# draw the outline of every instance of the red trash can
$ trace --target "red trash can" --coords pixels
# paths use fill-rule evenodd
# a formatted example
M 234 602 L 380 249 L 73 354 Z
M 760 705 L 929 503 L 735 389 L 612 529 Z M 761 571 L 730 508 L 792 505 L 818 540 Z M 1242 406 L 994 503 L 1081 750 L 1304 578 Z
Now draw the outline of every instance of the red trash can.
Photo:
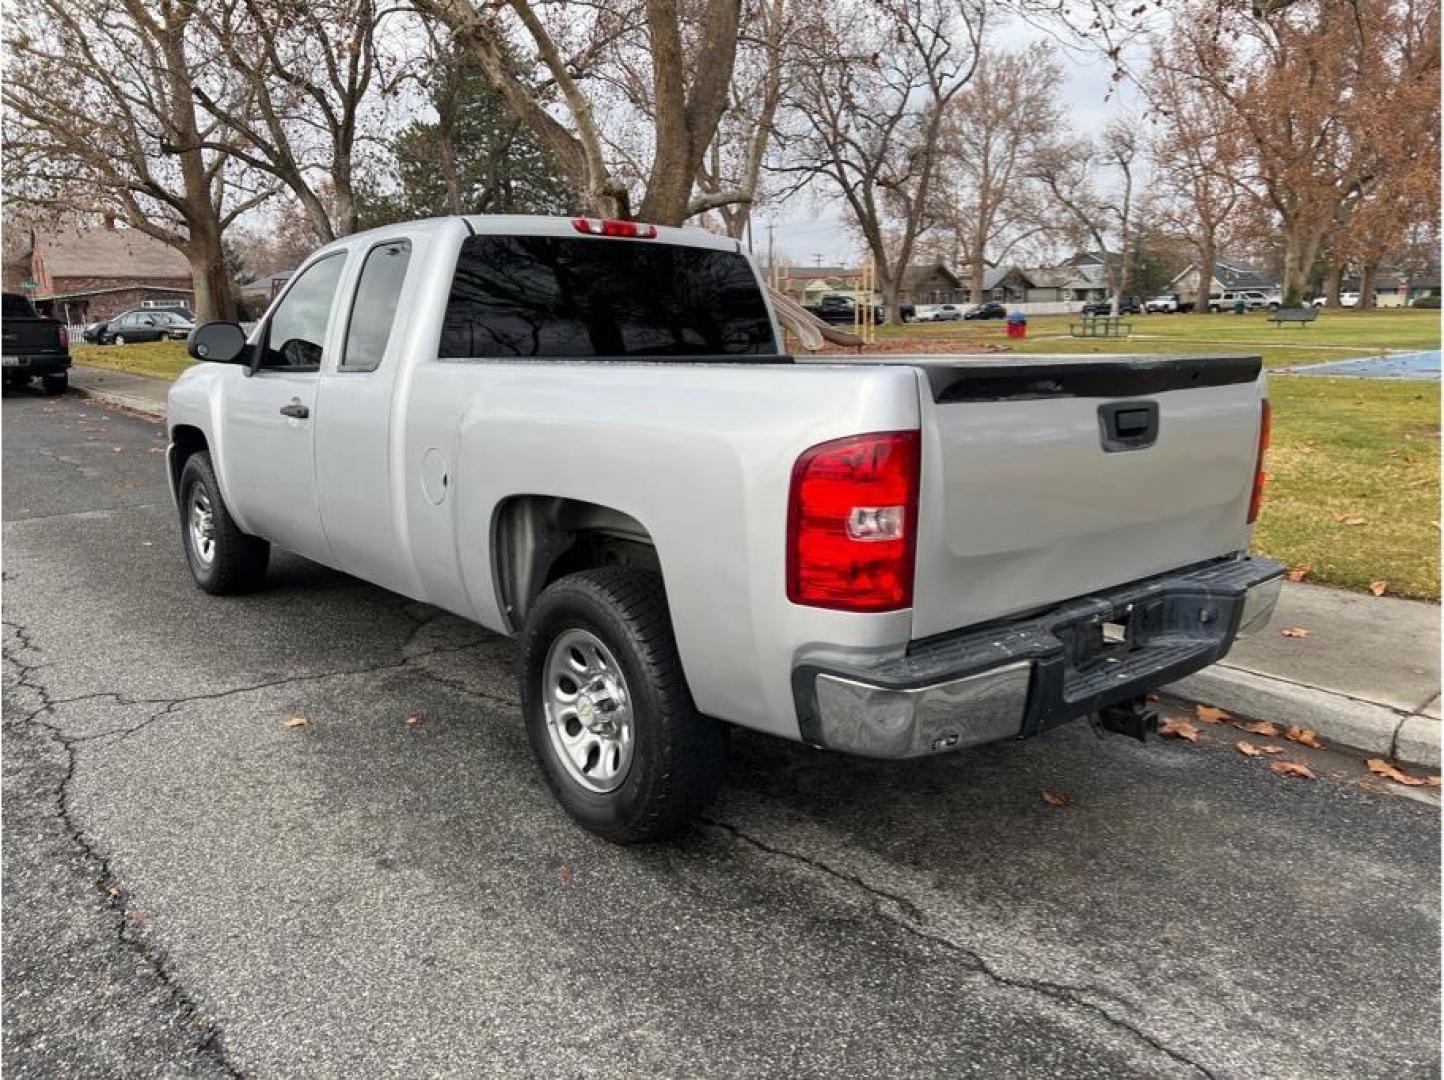
M 1026 338 L 1027 321 L 1026 314 L 1020 311 L 1015 311 L 1008 316 L 1007 325 L 1007 337 L 1012 338 Z

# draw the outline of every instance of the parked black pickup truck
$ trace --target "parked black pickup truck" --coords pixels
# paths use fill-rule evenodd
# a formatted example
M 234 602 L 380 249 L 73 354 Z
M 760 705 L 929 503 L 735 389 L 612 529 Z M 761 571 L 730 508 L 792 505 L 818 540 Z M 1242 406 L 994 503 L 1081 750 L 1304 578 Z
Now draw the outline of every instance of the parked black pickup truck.
M 3 293 L 3 306 L 0 310 L 0 335 L 3 339 L 3 384 L 6 388 L 24 385 L 39 376 L 46 395 L 62 394 L 68 387 L 68 370 L 72 364 L 66 327 L 55 319 L 39 316 L 28 299 L 19 293 Z

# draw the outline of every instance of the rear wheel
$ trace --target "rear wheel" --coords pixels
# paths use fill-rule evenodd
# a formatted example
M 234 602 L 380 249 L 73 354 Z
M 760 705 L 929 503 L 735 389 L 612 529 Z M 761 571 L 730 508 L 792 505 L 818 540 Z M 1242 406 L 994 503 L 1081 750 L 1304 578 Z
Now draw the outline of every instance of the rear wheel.
M 186 557 L 197 585 L 207 592 L 218 595 L 240 593 L 256 588 L 264 579 L 269 556 L 269 545 L 266 541 L 243 533 L 232 519 L 221 495 L 208 453 L 203 451 L 191 455 L 183 466 L 179 487 L 181 523 Z
M 68 388 L 68 373 L 62 372 L 58 374 L 42 376 L 42 386 L 45 396 L 55 396 L 65 393 Z
M 551 789 L 567 811 L 582 826 L 614 842 L 629 843 L 656 839 L 679 831 L 716 796 L 725 768 L 725 740 L 721 724 L 696 712 L 678 657 L 661 580 L 653 573 L 613 567 L 581 572 L 558 580 L 542 593 L 529 615 L 522 639 L 521 690 L 523 713 L 529 739 Z

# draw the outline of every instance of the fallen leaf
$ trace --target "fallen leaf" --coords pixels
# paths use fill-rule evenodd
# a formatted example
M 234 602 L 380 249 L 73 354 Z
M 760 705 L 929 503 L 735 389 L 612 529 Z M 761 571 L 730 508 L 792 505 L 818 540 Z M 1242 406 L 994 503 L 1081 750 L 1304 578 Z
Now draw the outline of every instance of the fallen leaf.
M 1306 729 L 1291 725 L 1284 733 L 1284 737 L 1289 740 L 1316 749 L 1324 749 L 1323 745 L 1318 741 L 1317 733 L 1311 729 Z
M 1294 582 L 1299 582 L 1304 580 L 1311 571 L 1311 565 L 1304 564 L 1291 569 L 1287 576 L 1289 581 Z
M 1063 793 L 1046 789 L 1041 789 L 1040 794 L 1044 802 L 1051 806 L 1060 808 L 1068 806 L 1071 802 L 1071 797 Z
M 1340 513 L 1335 513 L 1332 516 L 1335 521 L 1346 526 L 1362 526 L 1368 523 L 1366 519 L 1360 516 Z
M 141 910 L 132 912 L 130 916 L 133 921 L 139 922 L 144 921 L 150 918 L 152 914 L 148 911 Z
M 1248 757 L 1256 757 L 1261 756 L 1262 750 L 1245 740 L 1240 740 L 1235 745 L 1236 750 Z
M 1441 530 L 1441 525 L 1440 521 L 1436 520 L 1431 520 L 1430 524 L 1437 530 Z
M 1220 708 L 1200 704 L 1195 707 L 1195 717 L 1203 723 L 1216 724 L 1227 722 L 1234 719 L 1231 714 Z
M 111 885 L 107 891 L 107 895 L 112 898 L 117 898 L 123 893 L 119 886 Z
M 1166 718 L 1159 726 L 1158 733 L 1164 736 L 1170 736 L 1185 739 L 1191 742 L 1196 742 L 1198 738 L 1198 729 L 1185 719 L 1174 717 Z
M 1365 763 L 1370 772 L 1407 786 L 1426 786 L 1430 781 L 1407 773 L 1386 761 L 1378 758 L 1369 760 Z
M 1274 755 L 1285 753 L 1285 748 L 1275 745 L 1267 745 L 1258 748 L 1262 754 Z
M 563 865 L 560 869 L 560 877 L 563 885 L 570 886 L 573 880 L 574 874 L 571 868 Z
M 1280 733 L 1278 727 L 1270 722 L 1248 722 L 1236 721 L 1235 726 L 1241 730 L 1253 734 L 1265 737 L 1277 737 Z
M 1275 774 L 1286 777 L 1291 776 L 1311 780 L 1316 779 L 1315 774 L 1305 764 L 1286 760 L 1279 760 L 1271 763 L 1270 770 Z
M 308 722 L 308 718 L 300 715 L 288 715 L 282 722 L 282 726 L 289 729 L 304 727 Z
M 153 541 L 141 541 L 141 546 L 146 547 L 153 546 Z
M 1385 594 L 1388 584 L 1386 580 L 1375 580 L 1370 583 L 1369 590 L 1374 596 L 1381 597 Z
M 1427 785 L 1433 787 L 1441 787 L 1441 776 L 1437 775 L 1432 775 L 1426 781 Z
M 155 454 L 158 453 L 164 453 L 166 448 L 157 446 L 155 447 L 151 447 L 148 452 Z
M 1282 630 L 1282 636 L 1290 638 L 1303 638 L 1309 636 L 1310 632 L 1308 629 L 1300 627 L 1292 627 Z
M 425 720 L 424 714 L 419 713 L 412 713 L 405 716 L 404 723 L 411 726 L 422 724 Z

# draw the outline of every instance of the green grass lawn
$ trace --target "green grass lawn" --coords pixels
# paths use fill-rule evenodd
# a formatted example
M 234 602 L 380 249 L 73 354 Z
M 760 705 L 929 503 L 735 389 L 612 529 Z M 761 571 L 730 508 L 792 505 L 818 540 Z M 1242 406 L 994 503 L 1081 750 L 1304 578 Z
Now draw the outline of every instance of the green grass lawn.
M 952 339 L 974 345 L 994 343 L 1020 353 L 1126 353 L 1195 354 L 1215 352 L 1260 354 L 1269 367 L 1370 355 L 1395 350 L 1439 348 L 1440 338 L 1440 312 L 1421 309 L 1384 309 L 1372 311 L 1324 311 L 1313 324 L 1275 326 L 1264 311 L 1242 315 L 1148 315 L 1127 317 L 1133 332 L 1128 339 L 1080 339 L 1069 336 L 1069 322 L 1078 323 L 1080 316 L 1030 316 L 1026 340 L 1007 339 L 1003 322 L 906 324 L 878 328 L 879 337 L 891 339 Z
M 71 346 L 72 357 L 78 364 L 170 380 L 174 380 L 180 373 L 195 362 L 186 355 L 184 342 L 176 341 L 157 342 L 106 346 L 76 343 Z
M 1255 550 L 1293 566 L 1311 566 L 1307 580 L 1365 590 L 1375 580 L 1387 581 L 1389 594 L 1438 600 L 1440 595 L 1440 488 L 1439 455 L 1440 394 L 1437 382 L 1380 381 L 1277 375 L 1269 381 L 1274 420 L 1272 445 L 1266 465 L 1269 481 L 1255 537 Z M 1345 524 L 1342 519 L 1362 520 L 1362 524 Z
M 1295 566 L 1310 565 L 1308 580 L 1359 589 L 1384 579 L 1391 594 L 1438 600 L 1440 593 L 1439 538 L 1439 384 L 1277 375 L 1270 381 L 1274 410 L 1274 437 L 1268 468 L 1271 478 L 1255 542 L 1256 550 Z M 1217 351 L 1262 353 L 1271 367 L 1365 355 L 1392 349 L 1439 348 L 1439 312 L 1408 310 L 1325 313 L 1312 326 L 1275 329 L 1262 314 L 1135 317 L 1135 337 L 1125 342 L 1080 341 L 1065 337 L 1067 316 L 1033 318 L 1025 342 L 1007 342 L 1001 324 L 929 324 L 879 328 L 883 337 L 1010 343 L 1025 353 L 1069 352 L 1202 353 Z M 181 342 L 117 346 L 73 346 L 76 362 L 172 380 L 191 363 Z M 1342 517 L 1365 519 L 1362 525 L 1343 525 Z

